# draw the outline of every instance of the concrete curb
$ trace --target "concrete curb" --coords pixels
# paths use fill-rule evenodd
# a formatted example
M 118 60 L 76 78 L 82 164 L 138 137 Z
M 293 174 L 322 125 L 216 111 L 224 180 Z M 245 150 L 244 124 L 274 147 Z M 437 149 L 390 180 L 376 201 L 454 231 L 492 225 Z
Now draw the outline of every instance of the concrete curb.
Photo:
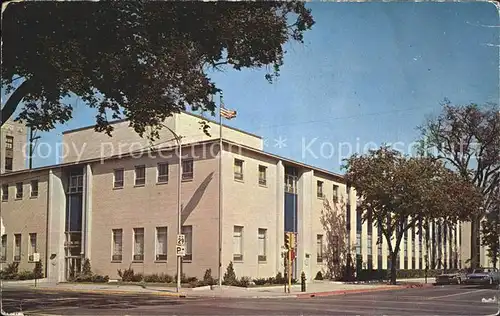
M 322 292 L 308 293 L 298 294 L 294 296 L 297 298 L 310 298 L 317 297 L 330 296 L 361 293 L 374 292 L 383 291 L 398 290 L 412 288 L 428 288 L 434 286 L 431 284 L 408 284 L 406 285 L 396 285 L 373 288 L 357 289 L 339 290 Z
M 37 291 L 60 292 L 64 292 L 87 293 L 101 294 L 120 295 L 129 294 L 136 295 L 138 294 L 143 295 L 145 294 L 150 295 L 163 296 L 181 298 L 186 298 L 185 293 L 159 292 L 161 291 L 136 291 L 118 290 L 96 289 L 79 289 L 57 288 L 50 288 L 47 287 L 43 288 L 32 288 Z

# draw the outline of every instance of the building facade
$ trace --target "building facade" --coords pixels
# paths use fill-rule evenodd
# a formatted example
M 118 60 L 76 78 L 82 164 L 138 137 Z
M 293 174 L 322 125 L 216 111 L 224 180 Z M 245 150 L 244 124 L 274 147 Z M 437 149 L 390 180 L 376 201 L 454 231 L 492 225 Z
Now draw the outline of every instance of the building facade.
M 182 261 L 182 272 L 189 276 L 203 277 L 206 269 L 211 269 L 214 276 L 218 277 L 220 235 L 222 274 L 231 261 L 237 275 L 258 278 L 274 276 L 284 270 L 283 248 L 285 231 L 297 233 L 297 248 L 293 271 L 296 278 L 303 271 L 309 281 L 320 271 L 326 272 L 326 255 L 327 233 L 320 221 L 325 199 L 336 205 L 335 209 L 346 215 L 348 242 L 355 253 L 357 267 L 364 269 L 390 269 L 387 243 L 373 223 L 361 221 L 355 190 L 346 185 L 343 176 L 265 152 L 261 137 L 228 127 L 223 128 L 223 146 L 221 151 L 217 124 L 210 121 L 210 136 L 198 128 L 201 117 L 183 112 L 167 119 L 165 123 L 170 129 L 162 130 L 159 141 L 152 144 L 141 138 L 123 120 L 115 123 L 112 139 L 87 127 L 63 134 L 63 162 L 57 165 L 29 170 L 14 170 L 0 176 L 2 187 L 1 215 L 4 228 L 0 258 L 5 263 L 19 261 L 21 270 L 34 269 L 33 253 L 40 253 L 48 279 L 60 282 L 68 279 L 81 269 L 83 257 L 91 260 L 93 272 L 118 279 L 117 270 L 132 267 L 136 273 L 150 274 L 159 273 L 176 274 L 177 198 L 178 181 L 181 176 L 182 233 L 186 235 L 186 254 Z M 438 268 L 465 267 L 467 257 L 467 222 L 451 229 L 435 223 L 422 237 L 415 229 L 405 234 L 398 262 L 399 269 L 424 269 L 426 258 Z M 178 150 L 171 131 L 182 136 L 182 161 L 179 167 Z M 484 252 L 481 259 L 487 262 Z

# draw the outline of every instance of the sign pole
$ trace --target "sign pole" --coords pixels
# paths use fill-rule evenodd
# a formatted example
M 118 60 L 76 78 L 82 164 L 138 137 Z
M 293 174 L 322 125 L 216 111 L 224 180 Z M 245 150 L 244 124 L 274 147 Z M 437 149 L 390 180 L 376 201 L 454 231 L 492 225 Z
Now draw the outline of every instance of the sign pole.
M 290 249 L 288 252 L 288 293 L 290 293 L 291 289 L 291 275 L 292 269 L 291 270 L 292 263 L 291 265 L 292 256 L 292 252 Z

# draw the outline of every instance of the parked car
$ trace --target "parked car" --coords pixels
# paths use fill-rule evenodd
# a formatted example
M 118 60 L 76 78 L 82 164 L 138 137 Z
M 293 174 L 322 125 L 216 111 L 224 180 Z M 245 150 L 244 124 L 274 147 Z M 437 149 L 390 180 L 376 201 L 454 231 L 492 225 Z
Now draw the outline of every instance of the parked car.
M 496 285 L 500 284 L 500 272 L 495 268 L 477 268 L 479 269 L 474 269 L 472 273 L 467 275 L 467 279 L 465 283 L 473 285 Z
M 451 273 L 443 273 L 435 277 L 435 283 L 436 285 L 455 284 L 460 284 L 467 279 L 467 276 L 466 271 L 462 270 L 459 271 Z

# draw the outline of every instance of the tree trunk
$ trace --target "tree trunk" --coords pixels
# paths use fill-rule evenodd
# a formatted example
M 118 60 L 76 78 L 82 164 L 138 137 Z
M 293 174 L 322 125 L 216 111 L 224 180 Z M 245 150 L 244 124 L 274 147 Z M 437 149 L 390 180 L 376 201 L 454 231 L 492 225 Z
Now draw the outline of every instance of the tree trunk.
M 33 79 L 27 79 L 14 91 L 5 104 L 5 105 L 1 110 L 1 116 L 0 127 L 4 125 L 4 124 L 13 114 L 22 100 L 31 90 L 33 83 Z
M 396 285 L 396 281 L 397 261 L 398 252 L 393 251 L 391 254 L 391 284 Z
M 479 251 L 478 246 L 477 240 L 478 236 L 478 220 L 477 216 L 474 216 L 471 222 L 471 268 L 475 269 L 479 267 L 480 263 L 477 259 Z

